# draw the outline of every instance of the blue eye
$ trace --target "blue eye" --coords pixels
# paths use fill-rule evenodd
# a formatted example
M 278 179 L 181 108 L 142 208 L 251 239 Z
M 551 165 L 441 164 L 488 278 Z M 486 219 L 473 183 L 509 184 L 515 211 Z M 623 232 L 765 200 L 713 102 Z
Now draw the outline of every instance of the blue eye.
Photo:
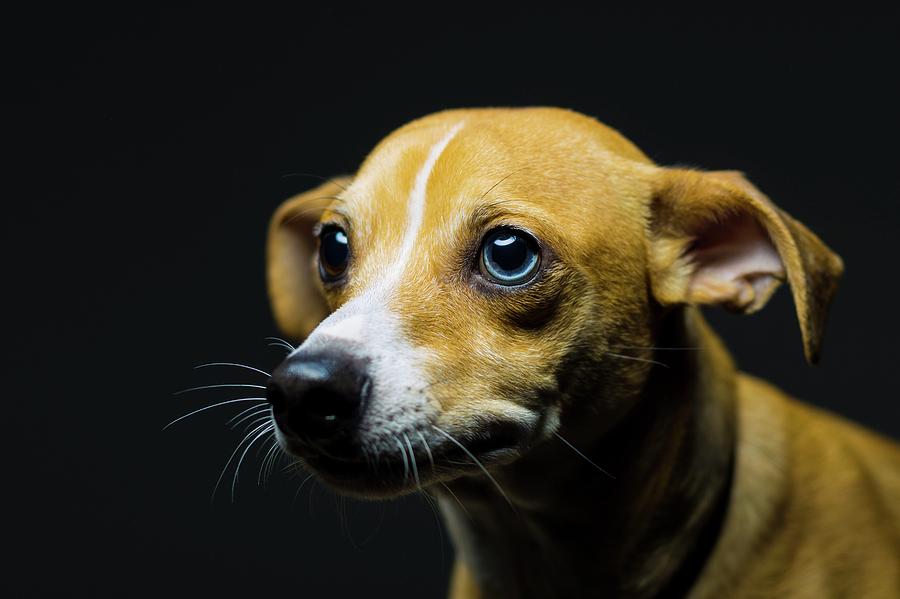
M 323 280 L 330 281 L 338 279 L 346 270 L 349 260 L 349 242 L 346 232 L 336 227 L 325 228 L 320 236 L 319 255 L 319 264 L 320 274 Z
M 503 227 L 490 232 L 484 240 L 481 251 L 480 269 L 483 275 L 499 284 L 511 286 L 523 284 L 531 280 L 537 271 L 539 264 L 539 253 L 536 240 L 524 232 L 509 228 Z

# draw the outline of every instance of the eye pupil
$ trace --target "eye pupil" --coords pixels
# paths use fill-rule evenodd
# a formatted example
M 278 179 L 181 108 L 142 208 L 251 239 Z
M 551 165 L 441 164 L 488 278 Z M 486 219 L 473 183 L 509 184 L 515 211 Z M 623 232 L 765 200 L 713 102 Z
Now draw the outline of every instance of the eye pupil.
M 346 269 L 349 261 L 349 241 L 346 232 L 337 228 L 331 228 L 324 231 L 320 237 L 320 246 L 319 257 L 320 271 L 323 279 L 332 280 L 340 277 Z
M 518 237 L 511 235 L 507 237 L 498 237 L 493 242 L 491 250 L 491 257 L 493 262 L 503 270 L 508 271 L 513 271 L 521 267 L 527 261 L 528 248 L 524 240 Z
M 506 285 L 518 285 L 526 282 L 532 278 L 537 269 L 539 259 L 539 255 L 536 242 L 532 237 L 522 232 L 504 228 L 489 234 L 485 240 L 482 249 L 481 269 L 484 274 L 495 282 Z

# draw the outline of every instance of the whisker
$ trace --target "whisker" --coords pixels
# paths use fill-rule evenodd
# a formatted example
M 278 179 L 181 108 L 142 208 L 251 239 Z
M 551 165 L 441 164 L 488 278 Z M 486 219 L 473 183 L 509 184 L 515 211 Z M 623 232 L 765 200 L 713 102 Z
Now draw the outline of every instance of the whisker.
M 259 403 L 265 402 L 265 398 L 260 398 L 254 397 L 252 398 L 242 398 L 225 401 L 210 405 L 190 412 L 172 421 L 163 427 L 163 431 L 167 429 L 178 422 L 198 413 L 217 407 L 229 404 L 240 402 L 255 401 Z M 255 406 L 249 409 L 256 409 L 259 406 Z
M 266 480 L 270 479 L 274 474 L 276 469 L 279 465 L 279 461 L 281 462 L 290 461 L 290 456 L 285 452 L 281 446 L 277 441 L 277 435 L 276 438 L 276 443 L 277 449 L 272 460 L 270 462 L 269 471 Z
M 275 341 L 280 343 L 289 348 L 293 351 L 296 349 L 292 344 L 285 340 L 277 337 L 270 336 L 265 338 L 265 340 L 270 341 Z
M 304 467 L 304 463 L 302 459 L 298 458 L 294 458 L 293 457 L 294 461 L 289 463 L 282 468 L 282 472 L 287 473 L 292 470 L 296 471 L 301 469 Z
M 263 482 L 265 486 L 273 475 L 279 459 L 283 460 L 287 458 L 287 456 L 275 438 L 275 450 L 273 453 L 269 463 L 269 467 Z
M 480 461 L 461 443 L 444 430 L 432 424 L 432 428 L 439 432 L 465 452 L 468 457 L 478 466 L 485 475 L 494 485 L 510 506 L 515 510 L 515 507 L 495 478 L 491 475 Z
M 346 203 L 346 199 L 336 195 L 325 195 L 323 196 L 318 196 L 310 201 L 327 200 L 332 200 L 341 203 Z
M 362 547 L 368 544 L 376 535 L 380 531 L 384 521 L 384 517 L 386 509 L 385 504 L 387 503 L 381 502 L 381 507 L 377 523 L 370 533 L 359 543 L 359 546 Z
M 571 449 L 595 468 L 605 475 L 615 480 L 617 478 L 611 474 L 607 471 L 598 465 L 568 441 L 561 436 L 558 432 L 554 432 L 554 435 Z
M 443 531 L 436 501 L 426 492 L 419 487 L 420 491 L 420 495 L 429 507 L 435 523 L 438 534 L 438 539 L 441 556 L 441 564 L 442 566 L 445 560 L 444 544 Z
M 259 456 L 263 456 L 263 458 L 268 454 L 268 450 L 267 448 L 264 455 L 263 451 L 266 447 L 266 442 L 267 444 L 270 439 L 268 439 L 261 444 L 260 444 L 256 452 L 256 457 L 259 458 L 261 457 Z
M 293 510 L 297 499 L 301 491 L 308 481 L 313 478 L 314 474 L 309 474 L 301 483 L 298 488 L 294 495 L 291 505 L 291 509 Z
M 482 194 L 479 199 L 479 202 L 484 199 L 487 195 L 502 183 L 514 174 L 526 169 L 528 167 L 523 167 L 513 171 L 508 174 L 499 180 Z
M 262 472 L 273 446 L 269 446 L 265 451 L 263 458 L 259 465 L 258 473 L 257 478 L 257 486 L 260 487 L 261 485 Z M 275 439 L 271 438 L 266 441 L 262 443 L 257 451 L 257 459 L 261 451 L 266 448 L 266 444 Z
M 273 436 L 271 440 L 272 441 L 272 445 L 267 451 L 260 467 L 257 479 L 257 486 L 263 485 L 263 475 L 264 471 L 268 474 L 268 470 L 266 467 L 270 459 L 274 456 L 278 446 L 277 440 Z M 267 482 L 269 476 L 265 476 L 265 481 Z
M 623 359 L 631 360 L 653 364 L 661 366 L 667 368 L 671 368 L 667 364 L 654 360 L 642 358 L 634 356 L 629 356 L 606 351 L 604 351 L 604 354 Z
M 245 442 L 254 434 L 266 426 L 264 423 L 243 438 L 229 458 L 224 467 L 217 481 L 211 496 L 211 502 L 214 501 L 215 496 L 218 488 L 229 466 L 236 456 Z
M 269 409 L 269 405 L 257 405 L 249 408 L 240 412 L 226 422 L 224 426 L 230 426 L 233 421 L 236 427 L 239 422 L 235 422 L 237 420 L 249 412 L 256 410 L 254 413 L 249 415 L 250 418 L 258 413 L 260 414 L 265 410 Z
M 236 486 L 239 477 L 239 473 L 242 462 L 250 449 L 256 441 L 272 431 L 274 428 L 274 424 L 265 425 L 261 425 L 266 427 L 247 445 L 238 461 L 234 472 L 231 493 L 232 504 L 234 502 Z
M 244 432 L 248 431 L 251 428 L 267 420 L 271 420 L 269 415 L 265 415 L 252 421 L 252 422 L 248 423 L 247 427 L 245 427 Z
M 267 377 L 271 377 L 271 374 L 257 368 L 250 366 L 242 364 L 229 362 L 215 362 L 211 363 L 207 363 L 199 365 L 194 367 L 194 369 L 198 369 L 202 368 L 211 367 L 227 366 L 243 368 L 246 369 L 251 370 L 264 375 Z
M 288 218 L 283 221 L 283 225 L 288 225 L 301 218 L 313 215 L 320 215 L 326 210 L 327 206 L 307 206 L 305 208 L 298 210 Z M 316 198 L 319 199 L 331 199 L 329 198 Z
M 403 437 L 409 450 L 409 455 L 412 463 L 412 467 L 414 478 L 417 488 L 420 492 L 423 491 L 419 477 L 417 463 L 412 445 L 407 435 L 404 432 Z
M 429 446 L 423 434 L 418 430 L 417 433 L 424 446 L 426 453 L 430 463 L 432 472 L 435 470 L 435 466 L 433 456 Z
M 409 465 L 405 449 L 403 445 L 398 438 L 394 437 L 395 441 L 400 449 L 403 461 L 404 467 L 404 477 L 403 479 L 405 484 L 408 478 L 409 472 Z
M 442 482 L 441 484 L 444 488 L 453 498 L 459 505 L 467 517 L 471 520 L 471 516 L 465 506 L 457 496 L 449 487 L 449 486 Z
M 215 385 L 208 385 L 190 388 L 178 391 L 173 394 L 177 396 L 186 393 L 201 390 L 217 388 L 229 388 L 236 387 L 247 388 L 266 389 L 266 387 L 264 386 L 252 384 L 219 384 Z

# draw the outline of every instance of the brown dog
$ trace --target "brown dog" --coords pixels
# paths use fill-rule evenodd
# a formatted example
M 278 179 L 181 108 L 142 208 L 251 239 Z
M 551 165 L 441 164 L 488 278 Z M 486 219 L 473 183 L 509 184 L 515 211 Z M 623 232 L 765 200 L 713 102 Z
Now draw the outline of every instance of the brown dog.
M 281 446 L 337 491 L 376 499 L 425 489 L 438 496 L 459 554 L 450 591 L 453 597 L 900 597 L 900 448 L 840 418 L 795 402 L 764 382 L 737 372 L 726 350 L 701 317 L 697 305 L 718 303 L 738 312 L 758 311 L 785 277 L 792 289 L 807 359 L 818 360 L 827 312 L 843 263 L 817 237 L 774 205 L 739 173 L 660 168 L 618 133 L 587 117 L 557 108 L 448 111 L 420 119 L 391 134 L 375 148 L 354 177 L 337 180 L 285 202 L 272 219 L 269 244 L 269 286 L 277 321 L 288 334 L 307 339 L 273 374 L 268 390 Z

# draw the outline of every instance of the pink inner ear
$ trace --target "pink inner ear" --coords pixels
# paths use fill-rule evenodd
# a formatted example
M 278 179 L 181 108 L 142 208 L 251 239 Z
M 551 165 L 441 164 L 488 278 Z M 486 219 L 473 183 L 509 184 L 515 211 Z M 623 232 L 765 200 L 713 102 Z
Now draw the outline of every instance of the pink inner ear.
M 688 288 L 689 301 L 701 303 L 722 304 L 732 309 L 751 312 L 762 307 L 785 276 L 784 266 L 766 231 L 752 216 L 746 213 L 741 213 L 714 224 L 700 233 L 688 253 L 694 269 Z

